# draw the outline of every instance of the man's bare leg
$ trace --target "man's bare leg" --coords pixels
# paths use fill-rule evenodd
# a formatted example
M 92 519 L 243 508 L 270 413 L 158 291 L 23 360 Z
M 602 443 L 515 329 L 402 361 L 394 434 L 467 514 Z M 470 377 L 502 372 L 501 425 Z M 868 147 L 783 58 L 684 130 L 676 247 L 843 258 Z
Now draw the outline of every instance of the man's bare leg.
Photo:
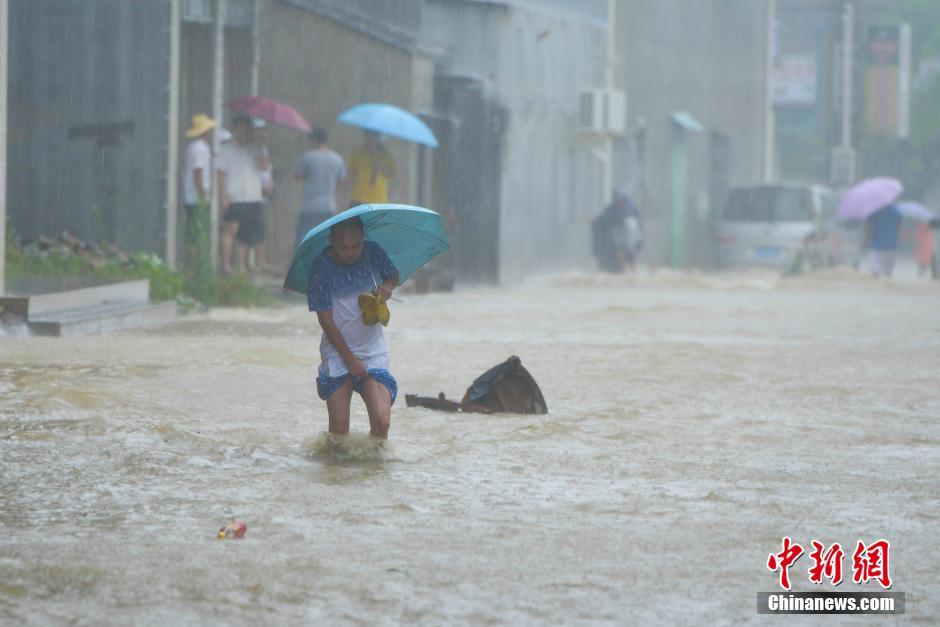
M 222 236 L 222 270 L 223 274 L 231 274 L 232 267 L 231 266 L 232 259 L 231 258 L 233 245 L 239 226 L 239 222 L 228 222 L 224 224 Z
M 362 395 L 368 412 L 370 423 L 370 435 L 376 438 L 387 439 L 390 425 L 391 407 L 391 394 L 385 386 L 374 379 L 368 378 L 362 384 Z
M 329 418 L 329 432 L 333 434 L 343 435 L 348 434 L 349 430 L 350 408 L 351 399 L 353 391 L 351 380 L 347 379 L 345 383 L 330 396 L 326 401 Z
M 238 271 L 241 273 L 245 273 L 246 269 L 246 262 L 248 251 L 248 247 L 238 242 L 236 245 L 238 256 Z

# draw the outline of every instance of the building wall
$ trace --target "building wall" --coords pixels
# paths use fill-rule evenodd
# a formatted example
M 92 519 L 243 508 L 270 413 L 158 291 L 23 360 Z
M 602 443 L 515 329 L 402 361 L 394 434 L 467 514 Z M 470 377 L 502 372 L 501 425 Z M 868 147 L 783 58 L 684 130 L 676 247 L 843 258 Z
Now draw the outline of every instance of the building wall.
M 580 90 L 601 85 L 603 75 L 604 30 L 594 23 L 564 14 L 534 9 L 514 8 L 501 23 L 501 40 L 496 87 L 500 101 L 510 112 L 506 141 L 506 170 L 503 180 L 500 219 L 500 282 L 516 282 L 527 274 L 593 268 L 590 241 L 590 222 L 601 210 L 607 195 L 602 188 L 604 168 L 598 140 L 579 134 L 576 127 Z
M 671 113 L 685 110 L 710 130 L 727 136 L 730 149 L 729 184 L 757 183 L 762 179 L 766 101 L 766 3 L 743 0 L 715 0 L 707 2 L 689 2 L 685 0 L 638 0 L 617 4 L 616 24 L 617 60 L 617 84 L 627 92 L 631 130 L 646 129 L 646 154 L 645 175 L 636 192 L 647 229 L 644 257 L 648 263 L 663 263 L 668 257 L 670 157 L 672 130 Z M 689 233 L 701 232 L 701 213 L 714 209 L 721 199 L 711 197 L 709 134 L 690 134 L 688 198 L 683 199 L 689 214 Z M 624 158 L 616 162 L 614 183 L 630 181 L 632 175 Z M 701 264 L 703 243 L 689 241 L 689 260 Z
M 841 126 L 839 117 L 833 114 L 838 81 L 834 74 L 836 70 L 835 45 L 841 38 L 841 5 L 825 0 L 777 0 L 775 62 L 782 62 L 792 55 L 809 56 L 815 60 L 815 98 L 810 102 L 775 102 L 776 162 L 778 175 L 783 180 L 828 183 L 832 146 L 839 143 Z
M 362 142 L 362 131 L 334 121 L 343 110 L 362 102 L 387 102 L 412 111 L 429 111 L 432 105 L 431 60 L 418 54 L 389 45 L 365 33 L 292 2 L 265 0 L 260 6 L 260 63 L 259 94 L 292 104 L 313 126 L 322 126 L 327 130 L 331 147 L 345 157 Z M 292 180 L 292 171 L 297 161 L 309 147 L 304 134 L 270 126 L 265 133 L 274 166 L 277 191 L 270 204 L 267 246 L 269 262 L 286 267 L 292 257 L 295 224 L 301 201 L 302 185 Z M 417 194 L 416 162 L 418 150 L 414 144 L 390 138 L 387 143 L 398 163 L 398 174 L 390 188 L 390 202 L 415 203 Z
M 500 129 L 499 176 L 479 176 L 482 180 L 500 185 L 493 199 L 480 199 L 499 206 L 478 206 L 479 217 L 468 212 L 460 218 L 465 225 L 474 220 L 485 222 L 477 228 L 465 228 L 480 237 L 497 239 L 495 270 L 488 276 L 474 275 L 473 279 L 514 283 L 529 273 L 591 267 L 589 243 L 589 221 L 599 210 L 603 199 L 600 188 L 601 164 L 592 145 L 581 140 L 575 128 L 579 89 L 599 85 L 603 43 L 597 23 L 553 11 L 507 3 L 484 3 L 449 0 L 428 0 L 423 18 L 425 36 L 441 42 L 447 51 L 438 62 L 439 74 L 476 80 L 485 100 L 492 100 L 498 113 L 488 118 Z M 491 254 L 488 240 L 461 242 L 485 255 Z M 457 176 L 475 176 L 472 172 L 458 172 Z M 496 225 L 487 224 L 494 213 Z
M 68 230 L 84 239 L 112 241 L 125 248 L 163 253 L 165 210 L 164 206 L 166 165 L 169 3 L 163 0 L 130 3 L 119 0 L 14 0 L 9 3 L 8 166 L 8 215 L 14 228 L 27 240 Z

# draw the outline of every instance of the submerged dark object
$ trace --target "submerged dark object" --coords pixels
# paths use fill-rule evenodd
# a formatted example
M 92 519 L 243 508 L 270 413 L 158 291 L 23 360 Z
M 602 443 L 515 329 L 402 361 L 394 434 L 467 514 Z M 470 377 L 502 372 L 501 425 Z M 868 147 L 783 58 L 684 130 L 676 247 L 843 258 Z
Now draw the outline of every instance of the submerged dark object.
M 414 406 L 418 406 L 436 410 L 454 413 L 458 412 L 469 413 L 494 413 L 489 409 L 481 405 L 459 403 L 452 400 L 446 399 L 445 395 L 442 391 L 436 398 L 432 397 L 423 397 L 412 394 L 406 394 L 406 405 L 410 407 Z
M 486 371 L 471 384 L 461 402 L 457 403 L 446 399 L 442 392 L 438 397 L 420 397 L 416 395 L 406 395 L 406 405 L 411 406 L 420 406 L 442 411 L 459 412 L 540 414 L 547 414 L 547 406 L 538 384 L 527 370 L 522 366 L 521 361 L 517 356 L 512 356 L 504 362 Z

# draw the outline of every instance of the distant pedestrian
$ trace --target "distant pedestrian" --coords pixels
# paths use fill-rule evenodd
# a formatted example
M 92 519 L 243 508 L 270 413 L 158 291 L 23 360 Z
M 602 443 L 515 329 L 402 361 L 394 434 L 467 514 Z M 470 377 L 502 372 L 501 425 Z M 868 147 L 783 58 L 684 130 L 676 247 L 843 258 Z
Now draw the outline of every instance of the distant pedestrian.
M 264 141 L 264 130 L 266 123 L 262 118 L 252 118 L 252 127 L 254 131 L 254 141 L 258 146 L 263 166 L 260 173 L 260 179 L 262 192 L 261 213 L 261 225 L 266 225 L 269 220 L 270 201 L 275 191 L 274 169 L 268 148 Z M 248 271 L 260 272 L 267 269 L 265 244 L 267 231 L 264 227 L 261 240 L 253 248 L 249 248 L 247 256 Z
M 893 269 L 898 247 L 899 232 L 901 224 L 901 214 L 894 205 L 889 205 L 870 215 L 865 222 L 864 247 L 867 251 L 869 267 L 872 275 L 876 277 L 892 277 Z
M 342 157 L 327 146 L 327 132 L 321 128 L 314 128 L 309 135 L 310 149 L 301 157 L 294 170 L 295 179 L 303 182 L 303 197 L 295 232 L 295 250 L 309 230 L 334 215 L 339 207 L 344 207 L 344 200 L 337 195 L 342 195 L 343 184 L 346 177 L 346 168 Z
M 364 144 L 350 155 L 348 166 L 349 172 L 350 199 L 354 205 L 369 203 L 389 203 L 388 183 L 390 179 L 395 177 L 397 170 L 394 158 L 381 140 L 381 134 L 366 130 L 364 134 L 365 139 Z
M 643 223 L 638 209 L 622 186 L 614 190 L 613 200 L 592 223 L 593 249 L 600 269 L 608 272 L 619 273 L 633 268 L 638 254 L 643 245 Z
M 221 206 L 223 210 L 222 273 L 228 275 L 232 273 L 232 250 L 237 236 L 239 245 L 238 254 L 238 266 L 240 271 L 244 271 L 248 248 L 256 246 L 264 240 L 265 230 L 263 211 L 262 172 L 269 167 L 269 162 L 255 141 L 251 119 L 246 116 L 237 116 L 233 122 L 233 141 L 223 145 L 217 160 L 218 184 Z
M 936 275 L 936 266 L 934 254 L 934 237 L 931 229 L 927 221 L 919 221 L 915 228 L 915 255 L 918 267 L 918 275 L 923 278 L 930 269 L 932 277 Z
M 192 116 L 190 128 L 184 134 L 189 141 L 186 148 L 183 173 L 184 211 L 180 213 L 178 228 L 179 256 L 184 267 L 191 263 L 195 254 L 195 247 L 200 231 L 208 221 L 208 211 L 212 180 L 211 162 L 212 158 L 209 137 L 216 125 L 214 120 L 204 114 L 200 113 Z

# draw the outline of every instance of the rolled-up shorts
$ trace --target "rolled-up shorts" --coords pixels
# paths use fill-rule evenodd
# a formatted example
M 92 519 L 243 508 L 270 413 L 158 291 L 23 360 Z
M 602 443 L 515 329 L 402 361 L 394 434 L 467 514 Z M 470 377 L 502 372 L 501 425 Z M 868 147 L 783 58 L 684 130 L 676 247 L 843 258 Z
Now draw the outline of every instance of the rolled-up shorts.
M 249 202 L 247 203 L 231 203 L 229 209 L 221 216 L 224 222 L 236 222 L 240 225 L 235 238 L 242 244 L 248 246 L 254 246 L 264 241 L 266 233 L 266 227 L 264 217 L 264 203 L 258 202 Z
M 332 396 L 348 379 L 352 379 L 353 390 L 361 396 L 364 381 L 362 377 L 354 377 L 348 374 L 335 377 L 328 376 L 321 371 L 317 377 L 316 381 L 318 394 L 321 400 L 326 400 Z M 368 371 L 371 378 L 383 385 L 389 390 L 391 397 L 391 404 L 394 405 L 398 392 L 397 382 L 388 370 L 382 369 L 369 369 Z

